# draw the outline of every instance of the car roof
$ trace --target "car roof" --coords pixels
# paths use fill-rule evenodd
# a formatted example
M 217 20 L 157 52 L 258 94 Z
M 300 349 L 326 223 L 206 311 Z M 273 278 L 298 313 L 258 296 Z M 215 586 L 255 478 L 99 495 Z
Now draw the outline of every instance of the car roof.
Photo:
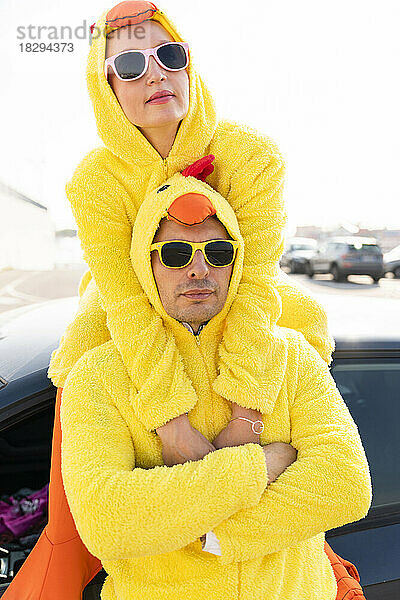
M 397 260 L 400 259 L 400 245 L 397 246 L 393 248 L 389 251 L 384 254 L 385 259 L 393 260 Z
M 323 241 L 330 242 L 338 242 L 352 244 L 358 243 L 367 244 L 372 244 L 376 246 L 377 242 L 376 238 L 371 237 L 351 236 L 337 236 L 329 238 Z
M 288 243 L 309 243 L 313 245 L 317 243 L 317 240 L 313 238 L 303 237 L 291 237 L 293 238 L 288 238 Z
M 0 315 L 0 376 L 7 381 L 12 381 L 31 373 L 47 367 L 53 350 L 57 348 L 66 327 L 73 319 L 78 306 L 78 297 L 70 297 L 33 304 L 8 311 Z

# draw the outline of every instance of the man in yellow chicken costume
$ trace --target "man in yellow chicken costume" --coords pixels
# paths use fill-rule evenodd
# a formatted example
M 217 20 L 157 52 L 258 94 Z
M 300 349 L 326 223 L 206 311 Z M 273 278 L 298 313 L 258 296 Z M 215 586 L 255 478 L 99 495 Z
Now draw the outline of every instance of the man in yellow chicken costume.
M 276 326 L 273 334 L 281 339 L 285 357 L 275 369 L 276 393 L 263 400 L 261 443 L 247 443 L 206 452 L 202 459 L 168 466 L 163 463 L 161 438 L 144 425 L 135 399 L 140 390 L 134 386 L 113 339 L 89 351 L 78 360 L 65 382 L 61 407 L 62 445 L 62 475 L 68 502 L 81 538 L 91 553 L 100 559 L 108 575 L 101 592 L 101 600 L 174 600 L 178 598 L 232 600 L 335 600 L 337 592 L 336 578 L 324 548 L 324 531 L 365 517 L 371 502 L 371 482 L 367 460 L 356 426 L 330 374 L 328 366 L 300 332 Z M 147 195 L 135 218 L 130 256 L 142 289 L 166 329 L 173 335 L 198 399 L 188 414 L 191 424 L 211 443 L 231 419 L 230 403 L 212 388 L 217 375 L 219 343 L 242 276 L 246 250 L 233 209 L 211 186 L 193 177 L 178 173 Z M 263 446 L 284 441 L 297 450 L 297 459 L 272 481 Z M 220 555 L 202 551 L 201 536 L 212 530 L 220 545 Z M 213 300 L 182 297 L 187 291 L 204 289 L 215 293 Z M 203 323 L 200 315 L 209 315 Z

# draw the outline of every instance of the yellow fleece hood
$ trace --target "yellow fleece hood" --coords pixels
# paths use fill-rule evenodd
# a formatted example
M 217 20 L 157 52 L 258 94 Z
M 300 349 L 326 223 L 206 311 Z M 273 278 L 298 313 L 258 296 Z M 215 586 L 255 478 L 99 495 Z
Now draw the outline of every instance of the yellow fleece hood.
M 139 161 L 141 165 L 146 160 L 153 161 L 161 158 L 157 151 L 136 126 L 129 121 L 104 75 L 104 65 L 106 45 L 106 36 L 109 31 L 106 21 L 110 9 L 104 11 L 96 23 L 93 31 L 92 40 L 87 62 L 86 77 L 89 94 L 93 105 L 97 126 L 98 134 L 106 146 L 118 157 L 129 162 Z M 193 157 L 198 158 L 209 144 L 214 135 L 217 123 L 215 107 L 212 97 L 205 84 L 196 70 L 191 49 L 189 49 L 190 58 L 187 70 L 189 78 L 189 105 L 187 114 L 181 122 L 169 156 L 185 156 L 189 159 Z M 152 18 L 161 24 L 176 41 L 186 41 L 171 21 L 161 10 L 157 9 Z
M 235 213 L 229 203 L 215 190 L 207 183 L 193 176 L 186 176 L 179 172 L 170 177 L 163 185 L 148 193 L 138 212 L 133 229 L 132 241 L 130 254 L 133 266 L 139 281 L 150 302 L 166 323 L 175 329 L 177 325 L 177 321 L 166 313 L 161 302 L 151 266 L 150 247 L 160 222 L 164 218 L 168 216 L 168 210 L 176 199 L 187 194 L 200 194 L 207 197 L 211 204 L 215 209 L 217 218 L 225 227 L 231 237 L 239 243 L 234 263 L 226 301 L 222 311 L 210 320 L 214 326 L 220 326 L 227 314 L 236 294 L 242 274 L 244 255 L 244 243 Z

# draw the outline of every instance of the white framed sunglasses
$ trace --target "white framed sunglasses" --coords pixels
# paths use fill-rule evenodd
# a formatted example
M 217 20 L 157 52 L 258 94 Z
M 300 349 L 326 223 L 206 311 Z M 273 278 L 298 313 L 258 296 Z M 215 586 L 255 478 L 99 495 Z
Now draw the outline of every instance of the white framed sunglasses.
M 108 79 L 108 68 L 111 67 L 117 78 L 122 81 L 130 81 L 138 79 L 147 71 L 150 56 L 153 56 L 160 66 L 170 71 L 179 71 L 185 69 L 189 63 L 189 44 L 186 42 L 166 42 L 154 48 L 150 48 L 141 50 L 126 50 L 105 59 L 104 68 L 104 74 L 106 79 Z

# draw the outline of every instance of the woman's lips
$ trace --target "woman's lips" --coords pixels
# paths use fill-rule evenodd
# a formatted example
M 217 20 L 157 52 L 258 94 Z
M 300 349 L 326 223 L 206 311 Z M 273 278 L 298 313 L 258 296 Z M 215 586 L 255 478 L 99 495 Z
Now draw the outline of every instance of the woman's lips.
M 167 96 L 159 97 L 152 100 L 147 101 L 147 103 L 156 104 L 162 104 L 168 102 L 172 97 L 173 99 L 173 95 L 169 95 Z

